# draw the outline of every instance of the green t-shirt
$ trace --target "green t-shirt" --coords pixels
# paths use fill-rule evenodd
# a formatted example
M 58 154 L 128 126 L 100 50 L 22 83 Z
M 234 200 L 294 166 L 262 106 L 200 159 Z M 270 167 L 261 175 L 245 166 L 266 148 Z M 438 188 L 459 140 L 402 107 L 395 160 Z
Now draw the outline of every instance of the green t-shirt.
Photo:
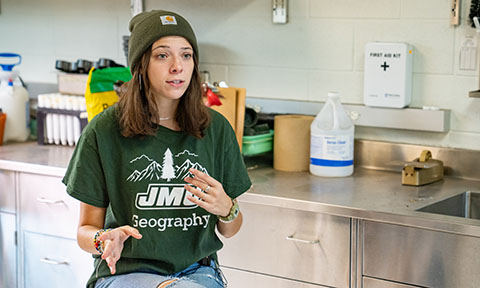
M 188 175 L 192 176 L 188 170 L 192 167 L 206 173 L 220 182 L 228 195 L 234 199 L 250 188 L 251 183 L 241 156 L 235 135 L 227 120 L 220 114 L 210 109 L 211 123 L 205 131 L 205 136 L 201 139 L 160 126 L 155 136 L 126 138 L 121 135 L 114 105 L 98 115 L 86 126 L 75 150 L 63 181 L 67 186 L 67 192 L 73 197 L 83 202 L 94 206 L 107 208 L 105 228 L 112 228 L 127 225 L 137 228 L 143 236 L 140 240 L 130 237 L 125 243 L 121 258 L 116 265 L 117 274 L 139 271 L 170 274 L 180 271 L 204 257 L 215 254 L 223 245 L 215 233 L 215 228 L 218 217 L 195 205 L 187 199 L 184 178 Z M 105 262 L 95 255 L 95 270 L 88 284 L 94 283 L 98 278 L 111 275 Z

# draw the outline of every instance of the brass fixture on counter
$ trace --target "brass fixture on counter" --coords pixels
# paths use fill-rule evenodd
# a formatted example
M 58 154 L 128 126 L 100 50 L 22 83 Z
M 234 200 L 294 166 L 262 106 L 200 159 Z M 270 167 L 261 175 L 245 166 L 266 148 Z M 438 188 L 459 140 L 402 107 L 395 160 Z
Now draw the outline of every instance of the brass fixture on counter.
M 410 162 L 405 163 L 402 172 L 402 184 L 404 185 L 419 186 L 442 180 L 444 175 L 443 162 L 432 158 L 432 153 L 428 150 L 423 150 L 419 158 L 417 158 Z

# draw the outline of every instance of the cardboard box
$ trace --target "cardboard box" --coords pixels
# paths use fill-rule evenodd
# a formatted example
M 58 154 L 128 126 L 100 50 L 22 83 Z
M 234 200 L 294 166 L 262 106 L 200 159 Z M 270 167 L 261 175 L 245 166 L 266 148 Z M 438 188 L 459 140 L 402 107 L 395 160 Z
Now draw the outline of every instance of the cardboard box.
M 223 115 L 228 120 L 232 127 L 235 132 L 239 146 L 241 151 L 242 147 L 244 124 L 245 110 L 246 88 L 228 87 L 230 88 L 218 88 L 220 94 L 224 97 L 220 97 L 220 101 L 222 102 L 222 106 L 212 106 L 211 108 L 217 111 Z
M 86 87 L 88 78 L 88 74 L 84 74 L 62 73 L 58 73 L 58 88 L 59 92 L 63 94 L 78 95 L 82 96 L 85 95 Z

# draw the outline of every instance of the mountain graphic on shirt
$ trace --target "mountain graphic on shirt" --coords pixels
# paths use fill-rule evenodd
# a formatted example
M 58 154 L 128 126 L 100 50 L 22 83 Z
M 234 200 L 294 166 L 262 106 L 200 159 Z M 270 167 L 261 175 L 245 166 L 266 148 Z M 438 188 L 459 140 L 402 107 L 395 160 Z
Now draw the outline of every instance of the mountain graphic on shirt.
M 140 171 L 136 170 L 132 173 L 131 173 L 127 179 L 127 181 L 134 182 L 138 182 L 144 180 L 159 180 L 161 179 L 162 171 L 162 166 L 157 162 L 153 160 L 151 160 L 150 164 L 144 169 Z
M 168 147 L 163 155 L 163 165 L 153 159 L 153 158 L 143 154 L 131 160 L 129 166 L 146 167 L 142 169 L 136 169 L 127 177 L 126 181 L 130 182 L 151 181 L 165 180 L 169 182 L 173 179 L 177 179 L 182 180 L 188 176 L 192 177 L 193 176 L 189 171 L 190 167 L 196 169 L 208 175 L 208 171 L 201 165 L 197 162 L 192 162 L 190 158 L 184 159 L 188 156 L 194 158 L 199 156 L 186 150 L 174 156 L 173 155 Z M 181 165 L 176 165 L 175 162 L 181 161 L 184 160 Z
M 176 169 L 177 173 L 176 179 L 183 179 L 188 176 L 193 178 L 193 174 L 190 172 L 189 171 L 190 168 L 193 168 L 198 170 L 204 173 L 208 174 L 207 170 L 199 164 L 197 163 L 193 163 L 188 159 L 180 166 L 176 166 Z

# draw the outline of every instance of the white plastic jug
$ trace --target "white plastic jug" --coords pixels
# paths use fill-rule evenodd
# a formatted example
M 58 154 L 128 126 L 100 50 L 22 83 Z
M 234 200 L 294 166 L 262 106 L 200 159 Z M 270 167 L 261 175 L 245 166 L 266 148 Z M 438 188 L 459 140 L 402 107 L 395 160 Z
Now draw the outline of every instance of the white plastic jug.
M 329 92 L 327 101 L 312 123 L 311 125 L 310 166 L 310 172 L 315 175 L 329 177 L 339 177 L 348 176 L 353 173 L 354 132 L 354 125 L 349 117 L 344 110 L 337 92 Z
M 16 84 L 18 77 L 17 71 L 13 71 L 13 67 L 21 63 L 21 57 L 19 54 L 9 53 L 0 53 L 0 59 L 6 60 L 4 59 L 10 60 L 13 58 L 18 58 L 18 62 L 6 61 L 10 64 L 0 64 L 0 106 L 7 115 L 7 120 L 5 124 L 4 138 L 4 142 L 9 141 L 26 141 L 30 132 L 29 96 L 27 90 L 20 84 Z

